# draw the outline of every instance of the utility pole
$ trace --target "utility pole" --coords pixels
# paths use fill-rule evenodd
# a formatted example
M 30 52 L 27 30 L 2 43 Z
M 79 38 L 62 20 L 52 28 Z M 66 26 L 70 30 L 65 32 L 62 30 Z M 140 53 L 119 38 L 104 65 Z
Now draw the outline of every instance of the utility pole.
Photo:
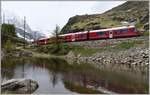
M 25 35 L 26 23 L 26 17 L 24 17 L 24 48 L 25 50 L 25 46 L 26 42 L 25 39 Z
M 8 25 L 9 23 L 9 18 L 8 20 Z
M 28 32 L 30 33 L 29 36 L 30 37 L 29 46 L 32 44 L 32 37 L 31 30 Z
M 34 32 L 34 36 L 35 42 L 37 40 L 36 36 L 36 32 Z
M 86 28 L 85 31 L 87 31 L 87 40 L 89 40 L 89 36 L 90 28 Z
M 5 24 L 5 13 L 3 13 L 3 24 Z

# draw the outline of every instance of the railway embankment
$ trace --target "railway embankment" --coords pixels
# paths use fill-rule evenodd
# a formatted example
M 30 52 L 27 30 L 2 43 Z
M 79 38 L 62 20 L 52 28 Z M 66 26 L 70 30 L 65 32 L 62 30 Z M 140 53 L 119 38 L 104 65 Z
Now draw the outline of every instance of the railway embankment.
M 132 38 L 116 39 L 105 40 L 83 42 L 73 43 L 72 44 L 80 45 L 85 48 L 83 50 L 89 49 L 87 52 L 86 50 L 86 55 L 72 51 L 67 54 L 65 59 L 73 61 L 72 60 L 76 61 L 78 63 L 85 62 L 90 63 L 94 65 L 99 68 L 109 68 L 113 70 L 119 69 L 126 70 L 148 72 L 149 58 L 149 38 L 147 37 L 136 37 Z M 94 51 L 92 54 L 88 55 L 87 55 L 89 51 L 90 53 L 93 49 Z M 107 45 L 105 46 L 100 46 L 102 45 Z M 103 44 L 106 43 L 108 44 Z M 98 51 L 97 49 L 98 47 Z M 91 51 L 89 50 L 91 49 Z

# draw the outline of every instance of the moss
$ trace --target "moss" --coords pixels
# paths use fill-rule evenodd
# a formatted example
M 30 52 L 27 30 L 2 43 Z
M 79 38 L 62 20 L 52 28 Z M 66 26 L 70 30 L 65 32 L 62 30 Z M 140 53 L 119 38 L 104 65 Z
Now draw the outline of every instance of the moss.
M 146 31 L 141 34 L 144 36 L 149 36 L 149 31 Z
M 81 86 L 80 85 L 76 85 L 70 82 L 64 82 L 66 88 L 70 89 L 72 91 L 77 92 L 81 94 L 102 94 L 102 92 L 96 90 L 92 90 L 92 89 Z
M 121 48 L 125 49 L 128 49 L 132 47 L 133 47 L 134 44 L 130 42 L 123 42 L 119 44 L 118 43 L 117 48 L 121 49 L 119 48 L 123 49 Z

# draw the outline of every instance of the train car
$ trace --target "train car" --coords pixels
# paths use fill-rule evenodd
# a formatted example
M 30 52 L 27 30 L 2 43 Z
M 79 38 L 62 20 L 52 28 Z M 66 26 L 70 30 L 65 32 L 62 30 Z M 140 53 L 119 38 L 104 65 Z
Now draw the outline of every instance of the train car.
M 93 30 L 89 32 L 89 38 L 90 40 L 97 39 L 105 39 L 109 38 L 109 31 L 105 29 L 101 29 L 103 30 Z
M 49 38 L 43 38 L 38 40 L 37 40 L 32 43 L 39 45 L 44 45 L 48 44 L 49 40 Z
M 45 39 L 40 39 L 38 42 L 39 45 L 43 45 L 48 44 L 49 39 L 47 38 Z
M 68 33 L 70 34 L 65 34 L 59 35 L 60 37 L 64 39 L 65 43 L 66 42 L 74 41 L 74 37 L 73 33 Z
M 112 36 L 113 38 L 117 38 L 130 37 L 138 36 L 138 32 L 136 30 L 134 26 L 130 26 L 126 27 L 122 27 L 114 28 L 112 30 Z
M 76 41 L 82 41 L 87 40 L 87 31 L 83 31 L 85 32 L 78 32 L 74 34 L 75 38 L 73 39 Z
M 125 27 L 120 27 L 105 29 L 97 30 L 93 30 L 89 32 L 89 39 L 93 40 L 94 39 L 103 39 L 114 38 L 129 37 L 137 36 L 138 34 L 134 26 L 123 26 Z
M 64 39 L 64 41 L 69 42 L 78 41 L 82 41 L 87 40 L 87 31 L 83 31 L 83 32 L 72 33 L 60 35 L 60 37 L 63 37 Z

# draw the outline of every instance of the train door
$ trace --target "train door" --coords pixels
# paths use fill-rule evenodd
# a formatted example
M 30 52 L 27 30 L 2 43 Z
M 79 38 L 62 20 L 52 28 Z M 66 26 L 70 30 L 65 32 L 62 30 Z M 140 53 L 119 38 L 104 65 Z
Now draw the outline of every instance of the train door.
M 72 41 L 75 41 L 75 34 L 72 34 Z
M 113 38 L 113 31 L 109 31 L 109 38 Z
M 47 44 L 46 41 L 46 39 L 44 43 Z

